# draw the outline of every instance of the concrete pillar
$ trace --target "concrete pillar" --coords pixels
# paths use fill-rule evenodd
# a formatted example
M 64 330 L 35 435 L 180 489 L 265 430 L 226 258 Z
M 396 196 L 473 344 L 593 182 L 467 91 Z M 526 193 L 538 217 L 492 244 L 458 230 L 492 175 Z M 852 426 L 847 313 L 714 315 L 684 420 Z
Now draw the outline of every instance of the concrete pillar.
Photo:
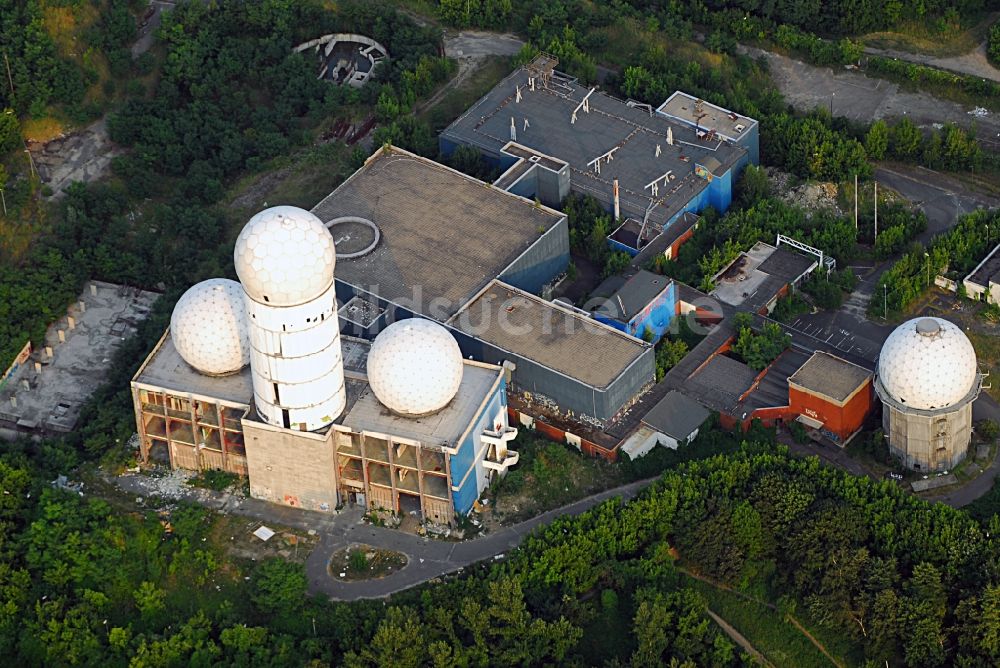
M 95 283 L 91 283 L 90 286 L 90 292 L 92 296 L 97 296 L 97 287 Z
M 66 339 L 65 332 L 65 330 L 58 330 L 58 338 L 60 343 L 65 343 Z
M 41 373 L 42 367 L 41 363 L 35 360 L 34 364 L 34 368 L 36 373 Z
M 86 303 L 82 300 L 78 301 L 78 305 L 80 313 L 84 313 L 86 310 Z
M 53 350 L 51 346 L 45 346 L 45 352 L 47 356 L 49 359 L 53 358 Z
M 76 325 L 76 321 L 74 317 L 72 316 L 67 316 L 67 322 L 69 331 L 70 330 L 74 330 Z

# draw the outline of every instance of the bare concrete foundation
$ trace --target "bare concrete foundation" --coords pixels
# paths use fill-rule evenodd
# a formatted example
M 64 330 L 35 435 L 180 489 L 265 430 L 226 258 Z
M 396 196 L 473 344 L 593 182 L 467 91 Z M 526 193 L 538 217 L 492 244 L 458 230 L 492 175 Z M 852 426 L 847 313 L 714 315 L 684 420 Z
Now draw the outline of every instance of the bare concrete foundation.
M 32 354 L 7 380 L 0 390 L 0 426 L 6 428 L 0 433 L 9 436 L 30 433 L 38 434 L 68 432 L 75 427 L 82 406 L 102 383 L 116 350 L 146 317 L 159 294 L 93 280 L 85 285 L 77 302 L 73 303 L 63 317 L 50 325 L 44 341 L 32 341 Z

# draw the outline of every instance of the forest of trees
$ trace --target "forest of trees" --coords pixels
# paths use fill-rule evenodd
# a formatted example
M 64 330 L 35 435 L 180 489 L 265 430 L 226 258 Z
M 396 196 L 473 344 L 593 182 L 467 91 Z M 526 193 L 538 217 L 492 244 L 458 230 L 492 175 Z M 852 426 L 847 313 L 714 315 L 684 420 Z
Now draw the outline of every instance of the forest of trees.
M 812 459 L 793 459 L 765 430 L 753 429 L 743 448 L 668 471 L 650 490 L 623 506 L 613 499 L 577 518 L 563 517 L 537 531 L 502 561 L 474 567 L 465 575 L 396 595 L 388 602 L 339 603 L 307 598 L 303 567 L 276 559 L 256 564 L 233 560 L 212 540 L 213 518 L 206 510 L 184 506 L 172 509 L 168 533 L 155 512 L 123 513 L 106 501 L 50 489 L 43 482 L 55 473 L 35 459 L 39 445 L 0 453 L 0 487 L 8 492 L 0 506 L 0 650 L 14 665 L 301 665 L 310 663 L 357 666 L 664 665 L 747 666 L 736 646 L 705 616 L 706 601 L 690 587 L 682 569 L 690 569 L 756 597 L 782 601 L 783 609 L 856 645 L 872 665 L 995 665 L 1000 658 L 996 621 L 1000 611 L 1000 518 L 992 516 L 981 525 L 963 512 L 915 498 L 892 483 L 854 477 Z M 608 637 L 608 618 L 631 620 Z
M 821 2 L 814 0 L 793 0 L 778 3 L 741 0 L 712 0 L 697 3 L 665 2 L 652 3 L 647 0 L 628 0 L 622 3 L 610 3 L 607 11 L 643 15 L 651 14 L 666 25 L 682 25 L 689 22 L 720 28 L 736 29 L 741 24 L 751 26 L 742 30 L 761 31 L 783 25 L 825 35 L 858 35 L 869 32 L 903 27 L 908 24 L 925 22 L 936 32 L 943 33 L 956 29 L 963 21 L 977 18 L 988 4 L 983 0 L 960 0 L 956 2 L 941 0 L 874 0 L 867 2 L 844 0 Z M 540 20 L 565 19 L 583 14 L 588 4 L 580 0 L 438 0 L 438 14 L 444 20 L 454 26 L 496 29 L 520 26 L 538 16 Z M 597 13 L 598 21 L 605 15 Z
M 107 121 L 112 139 L 132 150 L 113 161 L 114 182 L 96 185 L 73 184 L 52 227 L 42 232 L 16 267 L 4 262 L 0 270 L 0 325 L 0 360 L 10 360 L 28 338 L 39 341 L 46 325 L 61 314 L 86 277 L 149 287 L 164 285 L 170 301 L 197 279 L 231 274 L 231 230 L 225 210 L 215 206 L 236 174 L 259 169 L 269 160 L 312 140 L 312 130 L 327 118 L 375 107 L 379 99 L 392 100 L 398 117 L 408 116 L 413 104 L 450 71 L 437 53 L 439 34 L 384 6 L 344 2 L 334 14 L 316 4 L 274 0 L 266 3 L 185 3 L 165 14 L 159 35 L 168 49 L 154 95 L 129 98 Z M 299 40 L 335 30 L 370 34 L 399 55 L 377 73 L 375 84 L 361 89 L 331 86 L 315 78 L 314 63 L 290 50 Z M 102 30 L 102 40 L 124 39 L 125 29 Z M 141 216 L 134 212 L 146 197 Z

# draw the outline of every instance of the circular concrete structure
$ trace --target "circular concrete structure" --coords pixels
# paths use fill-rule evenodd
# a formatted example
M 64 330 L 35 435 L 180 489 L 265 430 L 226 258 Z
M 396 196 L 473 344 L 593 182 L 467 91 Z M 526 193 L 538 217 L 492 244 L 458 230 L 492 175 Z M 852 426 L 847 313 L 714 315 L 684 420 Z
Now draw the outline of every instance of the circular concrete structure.
M 883 429 L 889 441 L 890 452 L 901 459 L 905 466 L 914 470 L 935 471 L 952 468 L 965 458 L 972 431 L 972 403 L 981 389 L 981 376 L 978 371 L 975 352 L 964 332 L 954 324 L 941 318 L 923 317 L 905 322 L 896 328 L 885 342 L 880 353 L 875 381 L 875 390 L 883 404 Z
M 373 250 L 378 244 L 381 238 L 381 233 L 377 225 L 368 219 L 354 216 L 344 216 L 329 221 L 325 224 L 335 241 L 337 259 L 352 259 L 364 256 Z

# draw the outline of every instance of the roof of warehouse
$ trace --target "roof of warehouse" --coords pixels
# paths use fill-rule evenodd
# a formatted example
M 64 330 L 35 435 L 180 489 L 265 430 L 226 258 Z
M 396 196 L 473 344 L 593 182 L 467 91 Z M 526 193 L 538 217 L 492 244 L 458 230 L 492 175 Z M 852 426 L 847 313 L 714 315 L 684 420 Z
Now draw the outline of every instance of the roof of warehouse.
M 200 373 L 183 360 L 173 343 L 169 330 L 167 330 L 154 350 L 149 356 L 134 378 L 135 383 L 152 387 L 184 395 L 190 394 L 243 405 L 249 405 L 253 396 L 251 371 L 249 365 L 244 366 L 238 373 L 222 376 L 210 376 Z
M 750 128 L 757 124 L 756 120 L 694 97 L 681 91 L 676 91 L 659 107 L 659 111 L 668 115 L 696 125 L 706 131 L 713 131 L 730 138 L 736 138 L 743 134 Z M 735 125 L 744 125 L 743 130 L 737 130 Z
M 565 215 L 506 192 L 430 160 L 393 147 L 380 149 L 356 172 L 311 210 L 325 223 L 337 217 L 358 216 L 375 222 L 382 235 L 375 249 L 359 258 L 337 258 L 336 278 L 410 310 L 434 317 L 449 317 L 505 269 Z M 433 299 L 435 313 L 429 313 Z
M 823 351 L 817 351 L 788 379 L 789 383 L 796 385 L 810 391 L 827 396 L 838 402 L 845 401 L 860 387 L 872 377 L 872 373 L 866 369 Z
M 414 418 L 397 415 L 385 407 L 375 396 L 367 382 L 356 380 L 352 381 L 356 388 L 353 399 L 337 422 L 358 431 L 366 431 L 413 439 L 425 444 L 445 446 L 456 446 L 489 395 L 502 371 L 501 367 L 465 360 L 463 366 L 462 380 L 454 399 L 442 409 L 430 415 Z
M 455 328 L 497 347 L 542 365 L 598 389 L 606 388 L 617 379 L 651 346 L 593 319 L 547 301 L 499 281 L 494 281 L 487 289 L 449 322 Z
M 576 121 L 571 123 L 574 112 L 590 90 L 563 76 L 557 74 L 548 88 L 538 85 L 530 91 L 528 70 L 521 67 L 503 80 L 441 133 L 460 143 L 468 143 L 496 153 L 511 139 L 512 118 L 517 143 L 570 164 L 572 190 L 591 194 L 605 202 L 610 202 L 614 179 L 619 179 L 621 208 L 628 213 L 642 219 L 650 203 L 651 191 L 647 186 L 655 180 L 660 182 L 649 220 L 661 224 L 680 212 L 688 202 L 708 186 L 708 181 L 693 174 L 695 163 L 704 164 L 708 157 L 716 158 L 722 171 L 728 170 L 747 152 L 744 148 L 719 139 L 699 139 L 692 127 L 630 106 L 596 89 L 587 100 L 590 111 L 576 110 Z M 601 160 L 598 173 L 592 161 L 614 149 L 613 160 Z M 664 184 L 663 177 L 672 170 L 674 179 Z M 674 145 L 667 144 L 668 128 L 672 131 Z
M 676 390 L 671 390 L 641 419 L 645 424 L 677 440 L 684 440 L 709 417 L 710 412 L 697 401 Z
M 713 399 L 711 404 L 722 410 L 734 410 L 739 403 L 740 397 L 751 388 L 756 377 L 757 373 L 747 365 L 737 360 L 721 354 L 716 354 L 700 369 L 688 378 L 687 383 L 697 386 L 708 393 Z

